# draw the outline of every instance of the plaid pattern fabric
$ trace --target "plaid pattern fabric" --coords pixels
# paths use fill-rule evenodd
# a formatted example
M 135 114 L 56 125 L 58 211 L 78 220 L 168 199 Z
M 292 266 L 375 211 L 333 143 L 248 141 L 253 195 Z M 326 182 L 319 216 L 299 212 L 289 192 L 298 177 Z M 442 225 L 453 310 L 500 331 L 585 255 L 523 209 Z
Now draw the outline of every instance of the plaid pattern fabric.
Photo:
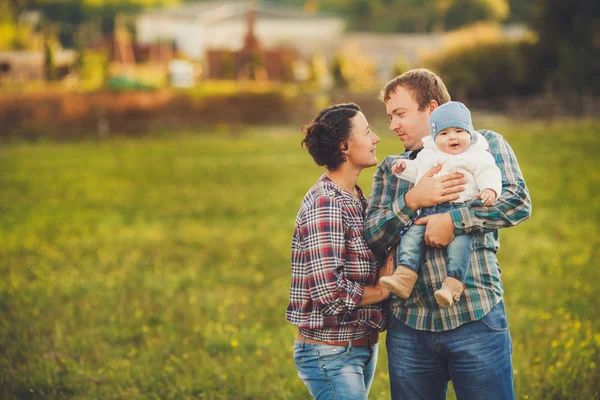
M 512 149 L 502 136 L 492 131 L 478 131 L 489 141 L 490 151 L 502 173 L 502 193 L 492 206 L 486 207 L 478 200 L 469 201 L 465 207 L 450 212 L 455 228 L 455 234 L 473 233 L 473 251 L 470 271 L 465 281 L 466 290 L 460 300 L 454 307 L 444 308 L 438 306 L 433 295 L 446 276 L 445 249 L 427 248 L 420 275 L 409 299 L 405 300 L 392 294 L 390 308 L 396 317 L 412 328 L 429 331 L 445 331 L 453 329 L 465 323 L 481 319 L 502 299 L 503 287 L 496 255 L 499 248 L 498 229 L 513 226 L 529 218 L 531 211 L 529 193 Z M 414 185 L 394 176 L 390 171 L 396 156 L 386 158 L 379 166 L 374 176 L 365 225 L 365 239 L 376 253 L 397 245 L 402 231 L 416 214 L 404 204 L 404 194 Z M 406 152 L 398 157 L 408 158 L 411 152 Z
M 303 335 L 312 339 L 326 341 L 355 340 L 366 335 L 376 329 L 381 330 L 385 327 L 385 308 L 382 304 L 360 307 L 356 305 L 361 301 L 365 286 L 375 286 L 377 279 L 377 261 L 363 237 L 363 224 L 367 202 L 359 188 L 360 201 L 334 183 L 324 174 L 305 196 L 297 216 L 292 243 L 292 278 L 290 292 L 290 302 L 287 308 L 286 319 L 297 326 Z

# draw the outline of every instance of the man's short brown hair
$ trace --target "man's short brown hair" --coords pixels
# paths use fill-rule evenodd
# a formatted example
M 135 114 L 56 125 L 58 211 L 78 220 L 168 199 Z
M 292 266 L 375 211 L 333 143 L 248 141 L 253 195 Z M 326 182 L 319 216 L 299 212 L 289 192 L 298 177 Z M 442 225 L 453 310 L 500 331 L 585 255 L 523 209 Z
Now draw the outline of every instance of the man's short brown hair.
M 423 111 L 431 100 L 435 100 L 439 105 L 449 102 L 451 99 L 447 89 L 442 80 L 434 73 L 427 69 L 414 69 L 406 72 L 389 81 L 380 92 L 380 100 L 387 102 L 400 85 L 406 89 L 410 89 L 419 107 L 419 111 Z

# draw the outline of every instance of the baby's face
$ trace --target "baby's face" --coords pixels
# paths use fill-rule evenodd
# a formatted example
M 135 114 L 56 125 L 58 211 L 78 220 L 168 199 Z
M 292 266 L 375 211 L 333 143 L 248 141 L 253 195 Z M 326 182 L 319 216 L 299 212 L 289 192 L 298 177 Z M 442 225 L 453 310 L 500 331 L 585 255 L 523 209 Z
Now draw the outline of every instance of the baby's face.
M 445 153 L 456 155 L 464 152 L 470 147 L 471 140 L 469 132 L 459 128 L 448 128 L 439 132 L 435 138 L 435 142 L 439 150 Z

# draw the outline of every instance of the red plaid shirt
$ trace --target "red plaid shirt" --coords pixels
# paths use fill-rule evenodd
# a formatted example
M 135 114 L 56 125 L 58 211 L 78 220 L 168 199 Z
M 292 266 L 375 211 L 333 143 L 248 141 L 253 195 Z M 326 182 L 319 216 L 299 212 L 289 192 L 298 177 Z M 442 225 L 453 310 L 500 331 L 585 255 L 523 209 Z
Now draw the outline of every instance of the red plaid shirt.
M 338 186 L 324 174 L 306 195 L 302 203 L 296 220 L 292 243 L 292 278 L 290 292 L 290 302 L 287 308 L 286 319 L 297 326 L 303 335 L 314 340 L 332 341 L 355 340 L 368 334 L 375 330 L 383 330 L 385 326 L 385 305 L 381 303 L 368 306 L 356 306 L 362 299 L 365 286 L 372 286 L 376 284 L 378 271 L 376 259 L 363 237 L 363 223 L 367 202 L 361 190 L 357 187 L 360 200 Z

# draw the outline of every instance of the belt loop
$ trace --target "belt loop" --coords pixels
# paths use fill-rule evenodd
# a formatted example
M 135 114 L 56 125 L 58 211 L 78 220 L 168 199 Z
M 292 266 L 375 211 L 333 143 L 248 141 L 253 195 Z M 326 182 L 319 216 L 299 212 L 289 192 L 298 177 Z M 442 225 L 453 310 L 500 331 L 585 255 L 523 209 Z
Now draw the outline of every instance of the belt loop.
M 348 348 L 349 350 L 352 349 L 353 345 L 352 347 L 352 340 L 348 340 Z
M 300 334 L 303 338 L 302 343 L 301 341 L 302 345 L 302 350 L 306 349 L 305 348 L 306 336 L 304 334 L 300 333 Z

